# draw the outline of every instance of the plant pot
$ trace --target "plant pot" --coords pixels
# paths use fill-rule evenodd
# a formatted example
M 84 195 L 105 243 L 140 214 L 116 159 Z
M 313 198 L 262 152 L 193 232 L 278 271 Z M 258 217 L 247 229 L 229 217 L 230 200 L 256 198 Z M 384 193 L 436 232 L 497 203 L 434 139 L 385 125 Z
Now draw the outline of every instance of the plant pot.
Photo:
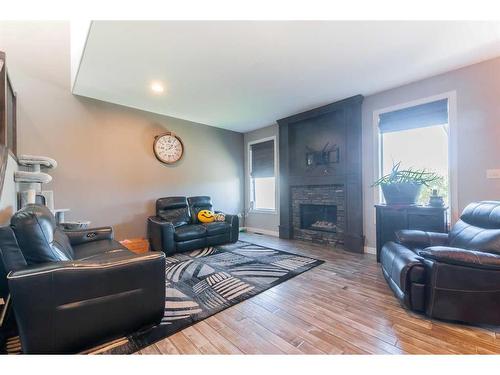
M 398 184 L 381 184 L 381 188 L 385 198 L 386 204 L 391 205 L 412 205 L 416 204 L 422 188 L 422 184 L 408 183 L 400 183 Z

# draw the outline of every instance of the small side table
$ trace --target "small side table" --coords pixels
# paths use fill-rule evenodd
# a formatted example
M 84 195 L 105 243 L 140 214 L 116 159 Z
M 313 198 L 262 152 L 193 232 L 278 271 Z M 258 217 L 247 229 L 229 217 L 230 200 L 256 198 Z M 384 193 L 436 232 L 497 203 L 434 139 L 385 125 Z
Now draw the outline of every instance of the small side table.
M 416 206 L 418 205 L 406 206 L 376 205 L 376 240 L 377 262 L 380 262 L 380 252 L 384 244 L 389 241 L 395 241 L 396 237 L 395 232 L 404 229 L 411 229 L 435 232 L 448 233 L 448 207 Z
M 133 252 L 137 254 L 141 254 L 146 253 L 149 251 L 149 242 L 147 239 L 143 238 L 134 238 L 132 239 L 127 239 L 120 241 L 121 244 L 128 249 Z

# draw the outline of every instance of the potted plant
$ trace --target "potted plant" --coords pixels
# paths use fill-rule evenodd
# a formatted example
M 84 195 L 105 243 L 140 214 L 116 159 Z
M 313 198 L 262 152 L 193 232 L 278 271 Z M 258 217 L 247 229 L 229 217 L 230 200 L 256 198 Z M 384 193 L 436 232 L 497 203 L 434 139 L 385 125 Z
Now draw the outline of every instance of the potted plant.
M 422 188 L 422 186 L 430 187 L 430 185 L 440 179 L 441 177 L 433 172 L 429 172 L 424 169 L 415 169 L 411 168 L 405 169 L 400 169 L 401 165 L 401 161 L 393 165 L 391 172 L 374 182 L 372 186 L 380 186 L 384 195 L 386 203 L 389 205 L 412 205 L 416 204 Z

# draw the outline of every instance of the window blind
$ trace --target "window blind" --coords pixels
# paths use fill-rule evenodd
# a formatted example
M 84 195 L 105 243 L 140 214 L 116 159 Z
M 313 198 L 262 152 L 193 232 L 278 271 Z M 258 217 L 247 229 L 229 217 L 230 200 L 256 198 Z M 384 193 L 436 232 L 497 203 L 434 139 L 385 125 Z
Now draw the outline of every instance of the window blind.
M 271 141 L 267 141 L 251 145 L 251 175 L 253 178 L 274 177 L 274 140 L 269 140 Z
M 381 133 L 386 133 L 432 126 L 448 124 L 448 99 L 440 100 L 411 107 L 405 108 L 400 110 L 384 113 L 379 116 L 379 128 Z

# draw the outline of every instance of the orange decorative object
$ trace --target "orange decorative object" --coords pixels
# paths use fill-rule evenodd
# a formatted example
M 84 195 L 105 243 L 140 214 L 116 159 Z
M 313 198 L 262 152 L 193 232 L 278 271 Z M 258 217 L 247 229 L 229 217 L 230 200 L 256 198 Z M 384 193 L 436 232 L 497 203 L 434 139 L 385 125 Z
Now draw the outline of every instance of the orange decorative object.
M 203 223 L 209 223 L 214 221 L 215 219 L 214 214 L 212 211 L 208 210 L 202 210 L 200 211 L 199 211 L 197 216 L 199 221 Z

